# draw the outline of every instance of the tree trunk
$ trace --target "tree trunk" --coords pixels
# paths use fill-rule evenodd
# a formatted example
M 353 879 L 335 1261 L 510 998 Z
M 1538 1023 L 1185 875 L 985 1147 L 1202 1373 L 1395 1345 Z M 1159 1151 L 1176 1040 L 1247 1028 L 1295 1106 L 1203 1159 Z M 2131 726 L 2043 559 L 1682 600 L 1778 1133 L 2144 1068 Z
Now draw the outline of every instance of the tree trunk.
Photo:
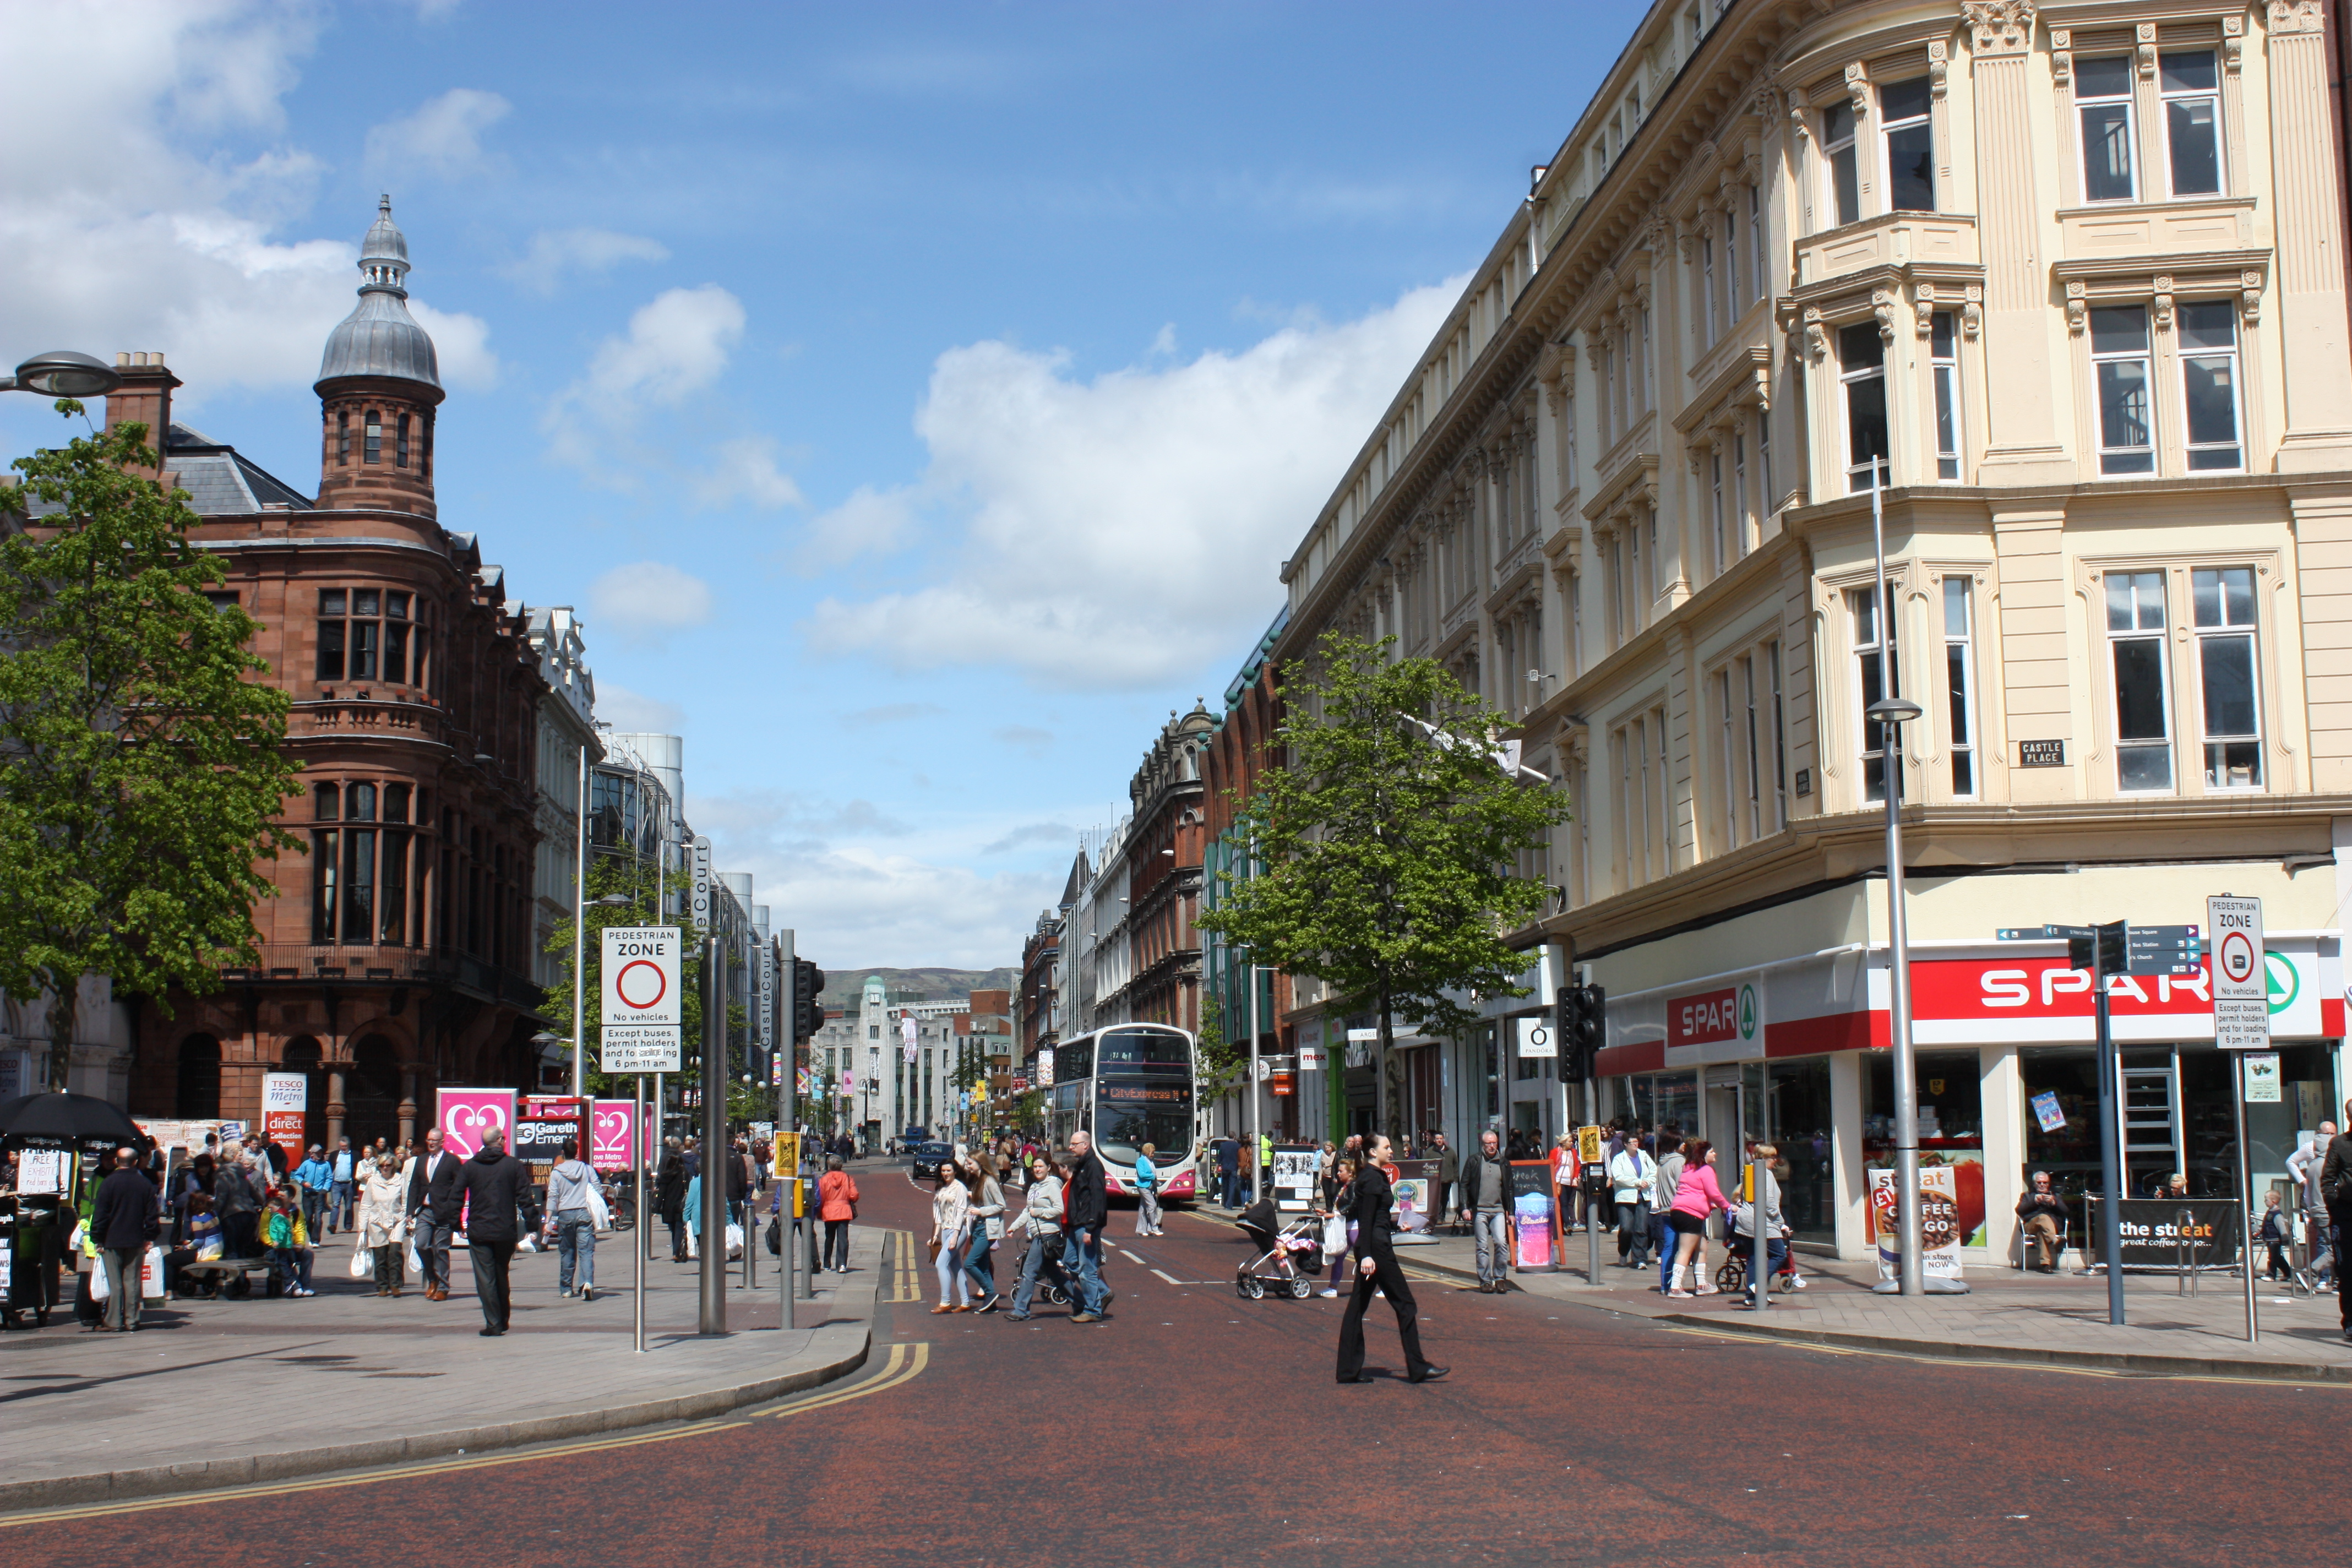
M 79 975 L 61 984 L 54 976 L 48 988 L 50 999 L 47 1014 L 51 1041 L 47 1077 L 50 1090 L 63 1092 L 68 1085 L 72 1045 L 79 1016 Z
M 1389 988 L 1384 981 L 1381 985 L 1378 1001 L 1379 1011 L 1380 1051 L 1375 1071 L 1377 1125 L 1393 1141 L 1401 1141 L 1402 1136 L 1402 1120 L 1396 1094 L 1391 1089 L 1389 1079 L 1394 1047 Z

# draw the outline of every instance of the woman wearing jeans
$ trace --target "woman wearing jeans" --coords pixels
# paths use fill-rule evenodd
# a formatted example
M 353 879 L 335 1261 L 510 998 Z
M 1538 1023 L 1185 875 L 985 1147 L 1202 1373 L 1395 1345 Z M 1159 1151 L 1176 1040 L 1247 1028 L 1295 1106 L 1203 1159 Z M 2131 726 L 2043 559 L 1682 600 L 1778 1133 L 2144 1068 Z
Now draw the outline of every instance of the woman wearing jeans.
M 992 1155 L 985 1149 L 971 1155 L 971 1201 L 970 1212 L 971 1233 L 963 1269 L 979 1293 L 978 1311 L 991 1311 L 1002 1298 L 993 1279 L 992 1250 L 1003 1230 L 1004 1196 Z
M 1005 1315 L 1012 1321 L 1027 1321 L 1041 1270 L 1051 1268 L 1059 1276 L 1058 1259 L 1063 1247 L 1061 1226 L 1064 1215 L 1063 1188 L 1057 1166 L 1049 1156 L 1041 1152 L 1031 1159 L 1023 1222 L 1027 1243 L 1011 1311 Z
M 931 1239 L 941 1295 L 940 1304 L 932 1310 L 935 1314 L 971 1310 L 969 1286 L 962 1267 L 962 1253 L 969 1231 L 971 1199 L 952 1160 L 940 1163 L 936 1171 L 937 1186 L 933 1202 L 934 1231 Z M 950 1304 L 950 1283 L 962 1299 L 961 1304 Z

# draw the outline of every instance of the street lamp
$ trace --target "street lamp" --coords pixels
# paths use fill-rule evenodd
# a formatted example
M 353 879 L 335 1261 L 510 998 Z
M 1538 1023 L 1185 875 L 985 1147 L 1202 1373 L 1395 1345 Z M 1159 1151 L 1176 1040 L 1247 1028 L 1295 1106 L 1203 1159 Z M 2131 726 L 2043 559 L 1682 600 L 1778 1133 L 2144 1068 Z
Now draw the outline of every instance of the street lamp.
M 123 376 L 96 357 L 71 351 L 59 350 L 34 355 L 17 365 L 13 377 L 0 377 L 0 391 L 19 390 L 54 397 L 85 398 L 108 395 L 122 385 Z

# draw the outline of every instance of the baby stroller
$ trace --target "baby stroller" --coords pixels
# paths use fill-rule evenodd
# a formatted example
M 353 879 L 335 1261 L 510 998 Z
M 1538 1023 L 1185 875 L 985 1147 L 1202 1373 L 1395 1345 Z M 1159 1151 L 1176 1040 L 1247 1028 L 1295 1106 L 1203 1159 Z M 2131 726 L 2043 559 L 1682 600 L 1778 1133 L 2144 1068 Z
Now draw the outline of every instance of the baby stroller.
M 1291 1224 L 1278 1227 L 1272 1204 L 1263 1200 L 1244 1210 L 1237 1222 L 1257 1250 L 1254 1257 L 1236 1269 L 1235 1283 L 1237 1297 L 1260 1300 L 1269 1292 L 1302 1301 L 1312 1294 L 1314 1279 L 1321 1272 L 1319 1222 L 1312 1215 L 1301 1215 Z

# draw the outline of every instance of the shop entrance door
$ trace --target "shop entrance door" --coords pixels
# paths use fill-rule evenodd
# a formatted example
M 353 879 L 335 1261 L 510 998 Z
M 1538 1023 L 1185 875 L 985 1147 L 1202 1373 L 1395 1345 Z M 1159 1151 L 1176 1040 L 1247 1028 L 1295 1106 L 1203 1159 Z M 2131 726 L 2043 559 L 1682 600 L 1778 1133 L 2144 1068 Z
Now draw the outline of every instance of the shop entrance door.
M 2177 1064 L 2172 1051 L 2126 1051 L 2118 1054 L 2118 1098 L 2123 1118 L 2121 1142 L 2125 1154 L 2124 1191 L 2126 1197 L 2146 1197 L 2159 1190 L 2173 1172 L 2185 1170 Z
M 1735 1181 L 1742 1155 L 1742 1130 L 1748 1127 L 1753 1105 L 1741 1065 L 1728 1065 L 1707 1068 L 1705 1098 L 1705 1126 L 1701 1135 L 1715 1145 L 1718 1180 L 1727 1187 Z

